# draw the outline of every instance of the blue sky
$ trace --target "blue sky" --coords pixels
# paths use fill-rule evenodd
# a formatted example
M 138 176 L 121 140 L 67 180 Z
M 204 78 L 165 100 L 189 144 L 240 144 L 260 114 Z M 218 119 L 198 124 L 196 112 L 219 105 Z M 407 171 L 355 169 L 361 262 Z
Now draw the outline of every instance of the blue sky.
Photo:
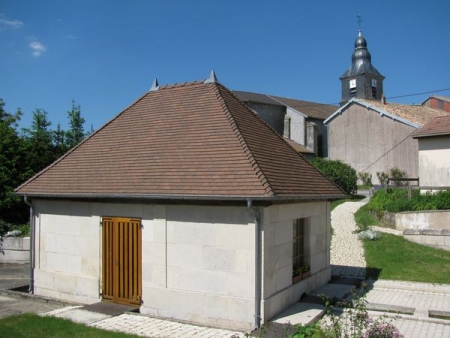
M 148 90 L 156 77 L 161 85 L 205 79 L 213 68 L 220 82 L 231 89 L 256 92 L 337 105 L 341 97 L 340 77 L 349 66 L 358 30 L 356 15 L 362 15 L 362 31 L 368 43 L 373 65 L 385 76 L 384 91 L 387 98 L 450 88 L 450 19 L 450 2 L 445 0 L 310 1 L 214 0 L 183 1 L 121 0 L 109 1 L 87 0 L 0 0 L 0 97 L 6 102 L 6 111 L 13 112 L 19 107 L 23 110 L 22 127 L 29 127 L 33 109 L 45 109 L 55 129 L 58 122 L 67 129 L 67 114 L 73 99 L 79 104 L 88 129 L 98 129 Z M 391 101 L 410 104 L 422 102 L 429 94 L 401 98 Z M 450 89 L 435 94 L 450 96 Z

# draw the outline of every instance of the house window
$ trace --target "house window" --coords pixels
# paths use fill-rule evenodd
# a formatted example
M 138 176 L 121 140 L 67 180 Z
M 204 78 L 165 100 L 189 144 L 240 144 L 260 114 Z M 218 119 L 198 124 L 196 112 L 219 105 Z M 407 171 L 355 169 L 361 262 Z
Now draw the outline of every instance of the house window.
M 307 243 L 307 230 L 308 218 L 302 218 L 294 221 L 293 228 L 293 271 L 295 271 L 302 267 L 309 264 L 308 260 L 309 256 L 307 250 L 308 250 Z

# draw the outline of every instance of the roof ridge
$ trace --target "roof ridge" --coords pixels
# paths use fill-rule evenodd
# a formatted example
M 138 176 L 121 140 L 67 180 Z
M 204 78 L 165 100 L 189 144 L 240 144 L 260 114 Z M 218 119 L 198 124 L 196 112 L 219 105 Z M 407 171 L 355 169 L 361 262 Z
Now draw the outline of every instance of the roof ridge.
M 196 85 L 204 83 L 205 79 L 201 80 L 197 80 L 189 82 L 176 83 L 170 84 L 166 84 L 159 87 L 159 90 L 177 88 L 189 86 Z
M 234 94 L 234 93 L 222 85 L 218 83 L 206 84 L 213 87 L 212 88 L 215 93 L 217 98 L 221 104 L 228 120 L 232 127 L 232 129 L 236 136 L 244 151 L 244 153 L 249 161 L 257 176 L 266 191 L 267 194 L 274 196 L 275 193 L 268 179 L 264 173 L 258 162 L 252 153 L 245 139 L 235 121 L 235 120 L 228 107 L 218 88 L 219 85 L 225 90 L 227 90 L 232 96 L 242 107 L 246 109 L 253 114 L 257 115 L 246 107 Z

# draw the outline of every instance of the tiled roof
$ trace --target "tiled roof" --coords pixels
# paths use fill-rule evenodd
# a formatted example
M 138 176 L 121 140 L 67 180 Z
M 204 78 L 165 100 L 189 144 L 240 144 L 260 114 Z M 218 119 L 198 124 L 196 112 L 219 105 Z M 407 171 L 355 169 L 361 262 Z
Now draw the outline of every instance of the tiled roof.
M 423 104 L 429 100 L 433 98 L 447 102 L 450 102 L 450 97 L 435 95 L 431 95 L 431 96 L 424 100 L 422 103 Z
M 323 120 L 330 116 L 338 107 L 336 106 L 300 100 L 269 95 L 249 92 L 237 91 L 232 92 L 243 102 L 251 102 L 274 105 L 283 106 L 288 106 L 308 116 L 306 117 L 321 119 Z
M 415 131 L 413 135 L 412 134 L 413 138 L 429 137 L 436 136 L 450 135 L 450 115 L 444 116 L 434 118 L 425 125 Z
M 379 101 L 359 99 L 352 99 L 345 104 L 345 105 L 341 107 L 326 120 L 325 123 L 329 123 L 332 119 L 346 109 L 350 104 L 359 104 L 369 109 L 371 108 L 381 114 L 384 114 L 398 120 L 411 125 L 416 128 L 425 124 L 435 117 L 450 115 L 449 113 L 442 110 L 434 109 L 420 105 L 408 105 L 393 103 L 383 103 Z
M 364 100 L 369 104 L 375 106 L 399 117 L 403 118 L 412 122 L 418 125 L 424 125 L 432 119 L 439 116 L 445 116 L 449 114 L 440 110 L 427 107 L 420 105 L 409 105 L 393 103 L 383 103 L 379 101 L 371 100 Z
M 160 87 L 159 90 L 148 92 L 116 117 L 67 154 L 19 187 L 16 192 L 23 195 L 47 197 L 161 198 L 190 199 L 226 199 L 254 197 L 264 199 L 291 198 L 300 199 L 343 197 L 343 192 L 322 175 L 297 153 L 274 131 L 235 97 L 228 89 L 217 83 L 194 82 L 187 84 Z

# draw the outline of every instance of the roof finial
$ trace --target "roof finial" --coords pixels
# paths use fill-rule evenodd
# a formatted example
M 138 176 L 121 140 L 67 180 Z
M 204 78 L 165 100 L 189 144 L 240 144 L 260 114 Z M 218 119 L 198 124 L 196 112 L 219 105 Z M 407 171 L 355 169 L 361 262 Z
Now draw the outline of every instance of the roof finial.
M 212 70 L 210 74 L 210 77 L 204 81 L 205 84 L 210 83 L 219 83 L 219 82 L 214 72 L 214 70 Z
M 359 31 L 360 33 L 361 31 L 361 25 L 362 19 L 360 14 L 357 15 L 357 20 Z
M 149 91 L 157 91 L 159 88 L 159 86 L 157 78 L 155 78 Z

